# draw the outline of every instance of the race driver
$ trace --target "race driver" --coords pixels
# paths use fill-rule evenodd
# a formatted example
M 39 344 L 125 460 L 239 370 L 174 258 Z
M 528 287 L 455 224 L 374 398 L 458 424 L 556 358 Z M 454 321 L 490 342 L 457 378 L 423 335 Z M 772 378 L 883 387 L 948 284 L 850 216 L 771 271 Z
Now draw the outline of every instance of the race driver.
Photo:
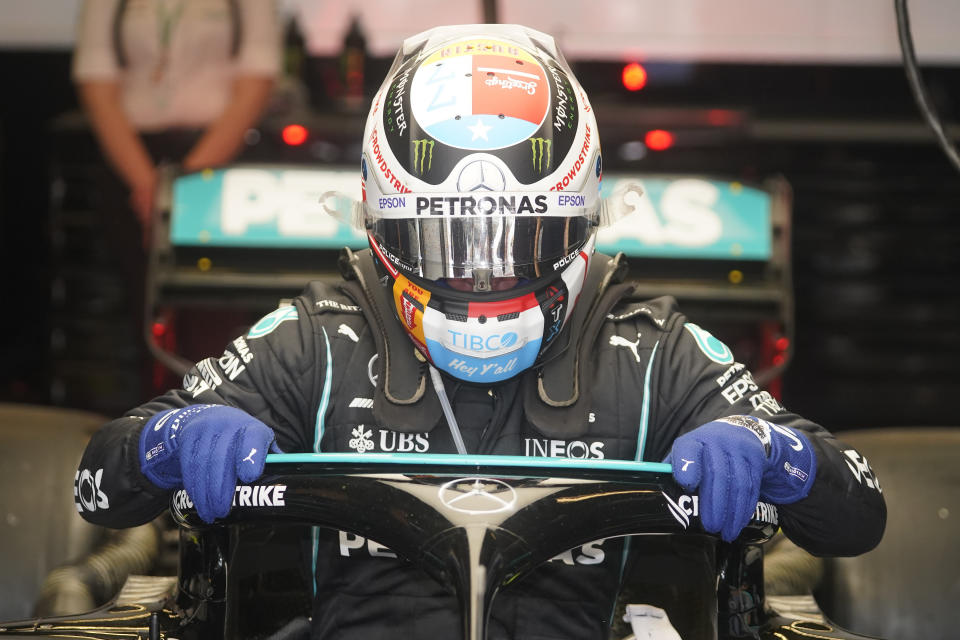
M 515 25 L 463 25 L 431 29 L 405 41 L 369 110 L 360 162 L 362 201 L 351 204 L 325 196 L 326 207 L 365 229 L 371 248 L 342 256 L 343 281 L 311 283 L 291 305 L 278 307 L 226 346 L 222 355 L 198 362 L 177 388 L 105 425 L 92 439 L 80 464 L 78 477 L 95 478 L 94 499 L 78 486 L 78 507 L 87 520 L 115 528 L 145 523 L 167 508 L 172 490 L 185 488 L 204 521 L 227 515 L 237 482 L 252 482 L 262 474 L 267 451 L 452 453 L 668 461 L 679 484 L 698 493 L 702 525 L 728 541 L 735 539 L 761 498 L 779 506 L 780 525 L 791 539 L 814 554 L 853 555 L 872 549 L 882 537 L 886 513 L 880 486 L 863 457 L 819 426 L 789 411 L 757 384 L 724 343 L 680 314 L 672 298 L 636 301 L 619 260 L 593 252 L 597 228 L 629 210 L 625 193 L 600 202 L 601 152 L 596 120 L 586 95 L 549 35 Z M 450 595 L 383 547 L 356 545 L 343 533 L 323 531 L 316 550 L 316 595 L 311 626 L 315 638 L 456 637 L 459 613 Z M 502 590 L 488 628 L 492 638 L 582 639 L 608 637 L 623 542 L 609 539 L 592 545 L 589 563 L 548 563 L 529 578 Z

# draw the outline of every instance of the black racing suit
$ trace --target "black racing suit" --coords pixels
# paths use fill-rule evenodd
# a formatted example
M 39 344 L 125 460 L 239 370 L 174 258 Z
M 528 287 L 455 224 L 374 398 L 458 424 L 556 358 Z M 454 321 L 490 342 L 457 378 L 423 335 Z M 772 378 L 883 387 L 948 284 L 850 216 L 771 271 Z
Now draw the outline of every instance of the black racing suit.
M 578 434 L 563 440 L 543 434 L 527 419 L 519 391 L 524 375 L 487 387 L 446 378 L 446 389 L 468 453 L 662 461 L 676 436 L 717 418 L 735 414 L 751 414 L 805 432 L 818 458 L 816 479 L 808 498 L 779 508 L 781 527 L 792 540 L 817 555 L 853 555 L 872 549 L 882 537 L 886 515 L 883 498 L 865 460 L 818 425 L 786 410 L 773 396 L 757 387 L 749 370 L 731 360 L 723 345 L 687 322 L 670 297 L 646 302 L 621 302 L 603 322 L 592 351 L 595 376 L 589 412 Z M 184 387 L 159 397 L 104 426 L 92 439 L 80 464 L 81 476 L 97 478 L 100 500 L 78 500 L 78 508 L 88 521 L 112 527 L 126 527 L 149 521 L 169 505 L 169 493 L 153 486 L 139 471 L 138 438 L 146 419 L 157 412 L 196 403 L 219 403 L 239 407 L 273 428 L 282 451 L 457 453 L 445 419 L 423 426 L 420 432 L 399 432 L 374 422 L 372 411 L 377 353 L 369 322 L 340 286 L 314 282 L 290 306 L 277 309 L 227 346 L 222 356 L 200 361 L 184 379 Z M 378 544 L 345 532 L 322 532 L 316 555 L 317 592 L 314 607 L 313 637 L 345 639 L 455 637 L 459 627 L 456 603 L 437 584 Z M 529 577 L 500 591 L 488 637 L 533 640 L 607 638 L 624 550 L 621 539 L 595 541 L 547 563 Z

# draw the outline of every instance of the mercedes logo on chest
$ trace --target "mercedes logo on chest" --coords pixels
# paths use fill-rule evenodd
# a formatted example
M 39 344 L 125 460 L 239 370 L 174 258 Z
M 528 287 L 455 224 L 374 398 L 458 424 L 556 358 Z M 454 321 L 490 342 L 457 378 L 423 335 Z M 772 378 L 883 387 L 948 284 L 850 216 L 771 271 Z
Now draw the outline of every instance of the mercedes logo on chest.
M 512 510 L 515 506 L 517 498 L 516 491 L 508 484 L 500 480 L 488 478 L 472 477 L 452 480 L 442 485 L 439 490 L 438 495 L 443 505 L 454 511 L 471 515 L 488 514 Z

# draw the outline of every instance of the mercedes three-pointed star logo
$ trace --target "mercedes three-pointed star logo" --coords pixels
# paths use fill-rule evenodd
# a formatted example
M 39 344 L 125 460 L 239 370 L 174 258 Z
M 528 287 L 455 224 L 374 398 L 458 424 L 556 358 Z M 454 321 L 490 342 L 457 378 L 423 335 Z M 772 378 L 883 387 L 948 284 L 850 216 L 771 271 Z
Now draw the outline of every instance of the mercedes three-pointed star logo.
M 516 491 L 508 484 L 500 480 L 488 478 L 472 477 L 452 480 L 441 486 L 438 495 L 442 503 L 448 508 L 455 511 L 471 515 L 495 513 L 511 510 L 515 507 L 517 499 Z
M 494 163 L 487 160 L 476 160 L 466 165 L 461 171 L 457 181 L 457 192 L 488 191 L 499 192 L 505 190 L 506 184 L 503 173 Z

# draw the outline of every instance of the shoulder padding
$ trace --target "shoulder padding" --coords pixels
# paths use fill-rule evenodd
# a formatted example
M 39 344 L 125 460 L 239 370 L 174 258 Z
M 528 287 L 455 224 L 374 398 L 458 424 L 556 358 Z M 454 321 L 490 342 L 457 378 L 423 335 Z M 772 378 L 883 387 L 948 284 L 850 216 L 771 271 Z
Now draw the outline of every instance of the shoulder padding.
M 585 431 L 591 404 L 592 386 L 595 375 L 592 355 L 597 337 L 608 314 L 618 301 L 633 290 L 633 285 L 620 283 L 624 270 L 619 254 L 614 259 L 597 253 L 592 259 L 580 299 L 564 332 L 562 344 L 553 345 L 539 367 L 525 373 L 523 379 L 523 394 L 525 415 L 541 433 L 550 437 L 566 439 L 582 435 Z
M 331 282 L 320 280 L 311 281 L 306 288 L 301 296 L 310 315 L 332 313 L 344 313 L 354 315 L 362 315 L 362 309 L 350 295 L 344 290 L 342 281 Z
M 643 300 L 633 297 L 628 293 L 622 297 L 617 305 L 607 314 L 606 319 L 615 322 L 619 322 L 637 318 L 645 318 L 649 323 L 662 330 L 668 329 L 680 314 L 679 306 L 675 298 L 671 296 L 661 296 L 656 298 Z
M 373 414 L 378 423 L 400 432 L 423 432 L 431 430 L 439 421 L 442 411 L 437 394 L 427 392 L 428 365 L 402 328 L 392 309 L 388 290 L 380 284 L 370 249 L 354 252 L 346 248 L 341 257 L 341 267 L 347 279 L 342 284 L 343 289 L 355 302 L 373 328 L 372 332 L 379 356 L 377 360 L 378 376 L 374 395 Z

